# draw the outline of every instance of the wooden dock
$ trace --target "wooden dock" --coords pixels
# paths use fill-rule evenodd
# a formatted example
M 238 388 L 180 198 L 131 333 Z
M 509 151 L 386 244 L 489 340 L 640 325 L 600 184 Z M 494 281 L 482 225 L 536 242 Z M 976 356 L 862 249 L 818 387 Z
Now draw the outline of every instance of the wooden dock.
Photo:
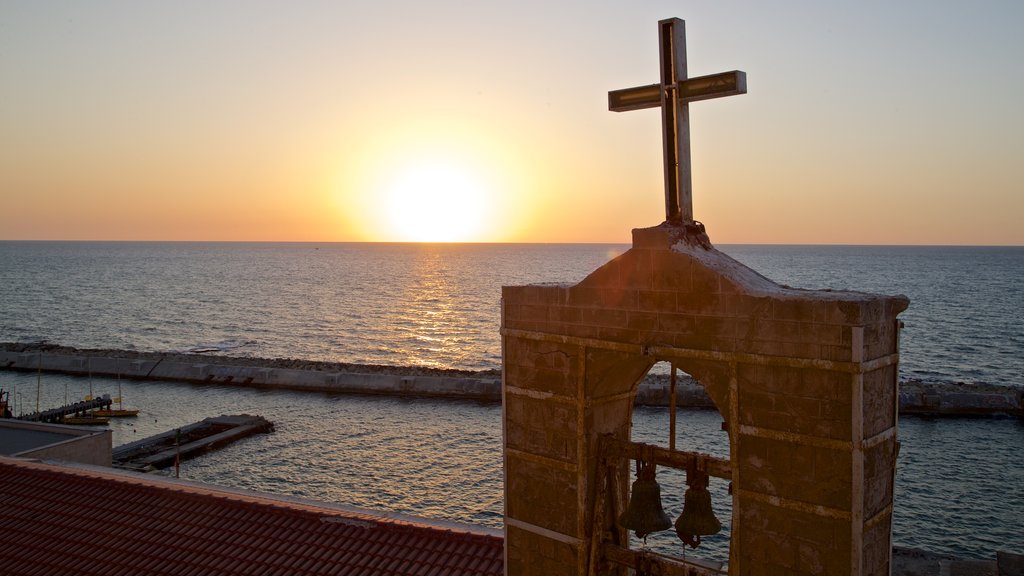
M 78 402 L 55 408 L 23 415 L 17 418 L 21 420 L 54 423 L 61 423 L 66 416 L 75 415 L 84 415 L 89 411 L 95 409 L 108 409 L 112 404 L 112 399 L 109 395 Z
M 175 458 L 183 461 L 257 433 L 265 433 L 273 431 L 273 423 L 260 416 L 252 416 L 244 415 L 224 415 L 205 419 L 201 421 L 120 446 L 113 450 L 113 466 L 143 472 L 174 466 Z

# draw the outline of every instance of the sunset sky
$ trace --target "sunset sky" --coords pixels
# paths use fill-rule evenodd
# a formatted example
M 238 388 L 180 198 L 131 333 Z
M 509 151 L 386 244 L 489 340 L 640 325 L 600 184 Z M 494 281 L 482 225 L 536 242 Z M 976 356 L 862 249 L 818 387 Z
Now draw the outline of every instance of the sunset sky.
M 664 219 L 659 110 L 614 113 L 607 110 L 607 91 L 658 82 L 657 20 L 674 16 L 686 20 L 690 75 L 696 76 L 738 69 L 747 72 L 748 94 L 692 104 L 694 211 L 715 243 L 962 244 L 1024 244 L 1024 39 L 1024 3 L 1019 0 L 862 2 L 455 1 L 293 2 L 0 2 L 0 239 L 356 241 L 629 242 L 631 228 L 654 226 Z

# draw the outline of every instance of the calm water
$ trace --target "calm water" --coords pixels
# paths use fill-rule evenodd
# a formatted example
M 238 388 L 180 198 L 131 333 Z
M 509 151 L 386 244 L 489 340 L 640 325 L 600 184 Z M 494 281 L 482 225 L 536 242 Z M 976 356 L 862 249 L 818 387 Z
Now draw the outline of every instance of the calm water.
M 285 357 L 382 364 L 484 369 L 500 367 L 499 306 L 501 285 L 540 282 L 575 282 L 628 247 L 613 245 L 480 245 L 0 242 L 0 341 L 48 341 L 80 347 L 103 347 L 160 351 L 212 348 L 255 357 Z M 904 377 L 943 381 L 975 381 L 1024 386 L 1024 248 L 942 247 L 723 246 L 723 250 L 771 279 L 794 287 L 852 289 L 910 296 L 911 306 L 904 314 L 901 367 Z
M 275 422 L 276 432 L 254 437 L 182 464 L 182 477 L 212 483 L 489 526 L 502 526 L 501 411 L 496 404 L 335 395 L 123 380 L 121 389 L 126 404 L 141 409 L 139 418 L 111 421 L 115 446 L 225 412 L 260 414 Z M 1024 550 L 1024 450 L 1024 423 L 1014 419 L 932 420 L 905 417 L 899 422 L 902 447 L 898 462 L 894 543 L 961 555 L 991 558 L 996 550 Z M 716 411 L 681 411 L 679 418 L 678 448 L 728 457 L 728 444 Z M 668 413 L 666 409 L 638 408 L 634 416 L 634 439 L 667 446 Z M 42 406 L 62 404 L 65 396 L 79 398 L 90 392 L 89 378 L 43 375 Z M 673 518 L 679 514 L 684 487 L 682 472 L 659 468 L 664 507 Z M 16 386 L 28 411 L 35 408 L 37 374 L 0 372 L 0 385 L 9 390 Z M 725 481 L 711 479 L 715 512 L 727 530 L 731 514 Z M 726 561 L 728 535 L 707 538 L 698 555 Z M 672 531 L 650 536 L 647 544 L 666 551 L 679 550 Z M 96 378 L 92 382 L 92 393 L 117 395 L 117 380 Z
M 499 317 L 500 285 L 578 280 L 628 247 L 608 245 L 428 245 L 0 242 L 0 341 L 48 341 L 75 346 L 154 350 L 212 349 L 236 355 L 477 369 L 500 368 Z M 499 527 L 502 512 L 500 408 L 480 404 L 340 396 L 124 381 L 126 403 L 143 411 L 138 420 L 113 422 L 116 445 L 221 413 L 257 413 L 276 421 L 277 433 L 247 440 L 184 465 L 185 478 Z M 902 376 L 938 381 L 979 381 L 1024 386 L 1024 248 L 723 246 L 723 250 L 779 283 L 808 288 L 855 289 L 910 296 L 912 308 L 903 313 Z M 924 420 L 902 419 L 894 538 L 897 544 L 989 558 L 996 549 L 1024 550 L 1024 485 L 1023 426 L 1015 420 Z M 679 446 L 726 455 L 726 441 L 714 412 L 685 412 Z M 88 394 L 88 379 L 45 375 L 40 402 L 44 408 Z M 635 417 L 636 438 L 664 444 L 665 410 L 639 410 Z M 35 408 L 36 375 L 0 372 L 0 386 L 19 389 L 16 398 L 28 411 Z M 683 488 L 679 475 L 666 471 L 659 474 L 669 515 L 678 515 Z M 730 518 L 723 484 L 711 485 L 720 519 Z M 724 557 L 727 536 L 708 539 L 706 555 Z M 116 381 L 95 379 L 94 392 L 116 394 Z M 651 545 L 668 546 L 652 536 Z

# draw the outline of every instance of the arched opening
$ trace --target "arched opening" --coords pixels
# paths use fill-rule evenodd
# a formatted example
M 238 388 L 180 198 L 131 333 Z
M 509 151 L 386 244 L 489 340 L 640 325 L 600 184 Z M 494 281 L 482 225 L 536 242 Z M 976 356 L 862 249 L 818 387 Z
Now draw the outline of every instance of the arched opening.
M 628 496 L 613 514 L 621 518 L 633 496 L 630 486 L 634 486 L 641 462 L 653 455 L 642 447 L 656 447 L 656 481 L 660 489 L 660 503 L 667 515 L 675 525 L 683 510 L 688 475 L 702 474 L 706 469 L 701 463 L 699 472 L 694 467 L 694 461 L 717 460 L 727 473 L 730 459 L 730 442 L 726 420 L 699 380 L 672 360 L 662 360 L 652 365 L 648 372 L 633 388 L 634 401 L 630 424 L 630 445 L 640 450 L 629 454 L 638 458 L 620 456 L 608 464 L 616 470 L 617 481 Z M 641 539 L 630 533 L 624 542 L 629 549 L 653 552 L 703 568 L 724 573 L 728 567 L 732 518 L 731 478 L 721 472 L 723 468 L 720 464 L 709 477 L 708 487 L 715 516 L 722 526 L 719 534 L 703 536 L 695 549 L 685 544 L 671 525 L 667 530 L 650 533 Z M 694 456 L 689 465 L 681 464 L 683 456 Z M 719 371 L 701 370 L 710 376 Z
M 632 415 L 630 440 L 635 443 L 657 446 L 675 452 L 705 454 L 726 462 L 730 462 L 730 441 L 725 419 L 698 379 L 670 360 L 662 360 L 655 364 L 637 387 Z M 721 524 L 721 533 L 703 537 L 697 549 L 686 546 L 676 534 L 674 528 L 650 534 L 642 541 L 631 534 L 630 544 L 672 557 L 708 561 L 712 564 L 720 564 L 724 572 L 729 559 L 732 518 L 732 497 L 730 493 L 730 480 L 711 476 L 708 485 L 714 513 Z M 658 465 L 656 478 L 661 490 L 661 503 L 666 514 L 675 522 L 682 512 L 687 484 L 687 470 Z M 621 464 L 630 467 L 629 486 L 636 477 L 635 461 Z M 673 389 L 671 373 L 674 366 L 676 372 L 675 385 L 675 403 L 671 401 Z
M 723 572 L 690 562 L 697 557 L 667 536 L 673 555 L 655 558 L 653 550 L 632 548 L 616 518 L 624 510 L 637 458 L 662 468 L 666 514 L 678 515 L 684 491 L 681 473 L 668 472 L 666 467 L 687 468 L 699 461 L 710 478 L 713 510 L 731 533 L 704 540 L 713 558 L 726 556 L 731 572 L 883 574 L 889 567 L 898 354 L 898 320 L 907 299 L 855 293 L 799 291 L 776 285 L 713 249 L 690 242 L 685 230 L 665 226 L 634 231 L 634 247 L 575 285 L 503 286 L 503 423 L 505 428 L 506 556 L 507 574 L 624 574 L 628 572 L 717 576 Z M 700 383 L 718 412 L 677 412 L 677 450 L 669 451 L 667 411 L 641 427 L 643 409 L 634 405 L 640 383 L 658 362 L 671 362 Z M 704 433 L 720 438 L 716 442 L 702 440 Z M 648 538 L 648 549 L 662 537 Z M 722 495 L 732 481 L 732 495 Z

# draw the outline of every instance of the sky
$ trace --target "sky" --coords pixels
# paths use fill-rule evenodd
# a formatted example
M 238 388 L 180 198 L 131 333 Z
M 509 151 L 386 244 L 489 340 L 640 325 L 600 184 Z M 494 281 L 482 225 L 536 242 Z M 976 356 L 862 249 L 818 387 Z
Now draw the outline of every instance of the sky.
M 671 17 L 685 19 L 689 73 L 697 76 L 739 69 L 747 73 L 748 93 L 690 105 L 694 211 L 714 243 L 1024 245 L 1024 42 L 1022 1 L 564 1 L 391 1 L 17 2 L 0 0 L 0 239 L 301 241 L 629 242 L 631 229 L 657 225 L 665 219 L 659 110 L 614 113 L 607 110 L 607 91 L 658 82 L 657 21 Z

